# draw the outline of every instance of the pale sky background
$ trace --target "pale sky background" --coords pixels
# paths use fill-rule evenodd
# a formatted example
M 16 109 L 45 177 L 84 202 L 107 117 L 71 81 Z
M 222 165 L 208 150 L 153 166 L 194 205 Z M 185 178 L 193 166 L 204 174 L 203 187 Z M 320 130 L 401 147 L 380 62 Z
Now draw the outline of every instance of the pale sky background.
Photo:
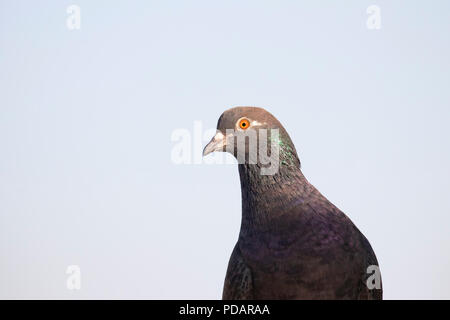
M 240 189 L 237 168 L 233 165 L 175 165 L 171 160 L 171 133 L 178 128 L 193 130 L 194 121 L 200 120 L 206 129 L 214 128 L 222 111 L 235 105 L 253 105 L 267 108 L 285 125 L 299 152 L 304 174 L 317 188 L 350 217 L 371 242 L 380 263 L 385 299 L 450 299 L 450 89 L 450 1 L 438 1 L 236 1 L 0 1 L 0 298 L 75 298 L 220 299 L 228 260 L 238 236 L 241 216 Z M 73 3 L 81 7 L 81 29 L 70 31 L 66 26 L 66 8 Z M 66 289 L 66 268 L 70 265 L 81 266 L 81 290 Z M 366 8 L 373 3 L 381 8 L 381 30 L 368 30 Z

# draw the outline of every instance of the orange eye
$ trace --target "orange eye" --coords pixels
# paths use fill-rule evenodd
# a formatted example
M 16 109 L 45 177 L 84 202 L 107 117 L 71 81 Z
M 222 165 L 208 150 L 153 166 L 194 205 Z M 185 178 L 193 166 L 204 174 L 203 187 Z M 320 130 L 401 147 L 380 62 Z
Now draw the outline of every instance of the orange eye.
M 249 121 L 247 119 L 243 119 L 239 121 L 239 127 L 244 130 L 246 130 L 250 125 Z

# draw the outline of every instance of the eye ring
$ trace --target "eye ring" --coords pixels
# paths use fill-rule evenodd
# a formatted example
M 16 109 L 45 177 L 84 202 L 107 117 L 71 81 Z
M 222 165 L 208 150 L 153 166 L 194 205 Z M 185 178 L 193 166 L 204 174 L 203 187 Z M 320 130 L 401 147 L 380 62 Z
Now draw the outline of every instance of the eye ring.
M 244 118 L 240 120 L 238 126 L 239 124 L 239 128 L 245 130 L 249 128 L 250 127 L 250 123 L 249 120 Z

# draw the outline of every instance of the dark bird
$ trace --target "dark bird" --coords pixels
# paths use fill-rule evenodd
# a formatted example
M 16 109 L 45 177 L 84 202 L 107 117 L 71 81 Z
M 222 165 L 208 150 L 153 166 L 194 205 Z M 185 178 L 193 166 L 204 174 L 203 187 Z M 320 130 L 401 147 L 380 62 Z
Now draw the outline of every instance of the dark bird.
M 226 151 L 237 157 L 241 185 L 242 205 L 242 219 L 239 237 L 229 261 L 223 292 L 223 299 L 382 299 L 381 277 L 379 273 L 378 262 L 369 242 L 347 216 L 322 195 L 304 176 L 300 168 L 300 162 L 295 148 L 286 130 L 274 116 L 262 108 L 252 107 L 236 107 L 223 112 L 218 121 L 216 134 L 203 150 L 203 156 L 215 151 Z M 268 167 L 275 163 L 277 170 L 271 173 Z M 256 139 L 257 148 L 251 148 L 252 139 Z M 265 144 L 264 137 L 267 137 L 267 148 L 259 148 Z M 266 162 L 267 158 L 271 158 L 273 163 Z M 239 136 L 245 136 L 240 141 L 244 143 L 239 143 Z M 257 134 L 247 134 L 252 131 Z M 267 134 L 261 135 L 264 130 Z

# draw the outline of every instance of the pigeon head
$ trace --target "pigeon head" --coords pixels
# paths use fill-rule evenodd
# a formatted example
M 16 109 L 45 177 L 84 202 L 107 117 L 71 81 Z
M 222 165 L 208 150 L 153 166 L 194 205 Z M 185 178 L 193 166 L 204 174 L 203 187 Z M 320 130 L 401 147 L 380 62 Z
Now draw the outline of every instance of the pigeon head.
M 228 152 L 237 158 L 239 164 L 248 165 L 254 164 L 260 167 L 265 167 L 276 162 L 277 166 L 290 166 L 300 168 L 300 163 L 295 148 L 287 132 L 278 120 L 270 113 L 263 108 L 255 107 L 234 107 L 223 112 L 218 121 L 216 134 L 205 147 L 203 153 L 203 157 L 215 151 L 224 152 Z

